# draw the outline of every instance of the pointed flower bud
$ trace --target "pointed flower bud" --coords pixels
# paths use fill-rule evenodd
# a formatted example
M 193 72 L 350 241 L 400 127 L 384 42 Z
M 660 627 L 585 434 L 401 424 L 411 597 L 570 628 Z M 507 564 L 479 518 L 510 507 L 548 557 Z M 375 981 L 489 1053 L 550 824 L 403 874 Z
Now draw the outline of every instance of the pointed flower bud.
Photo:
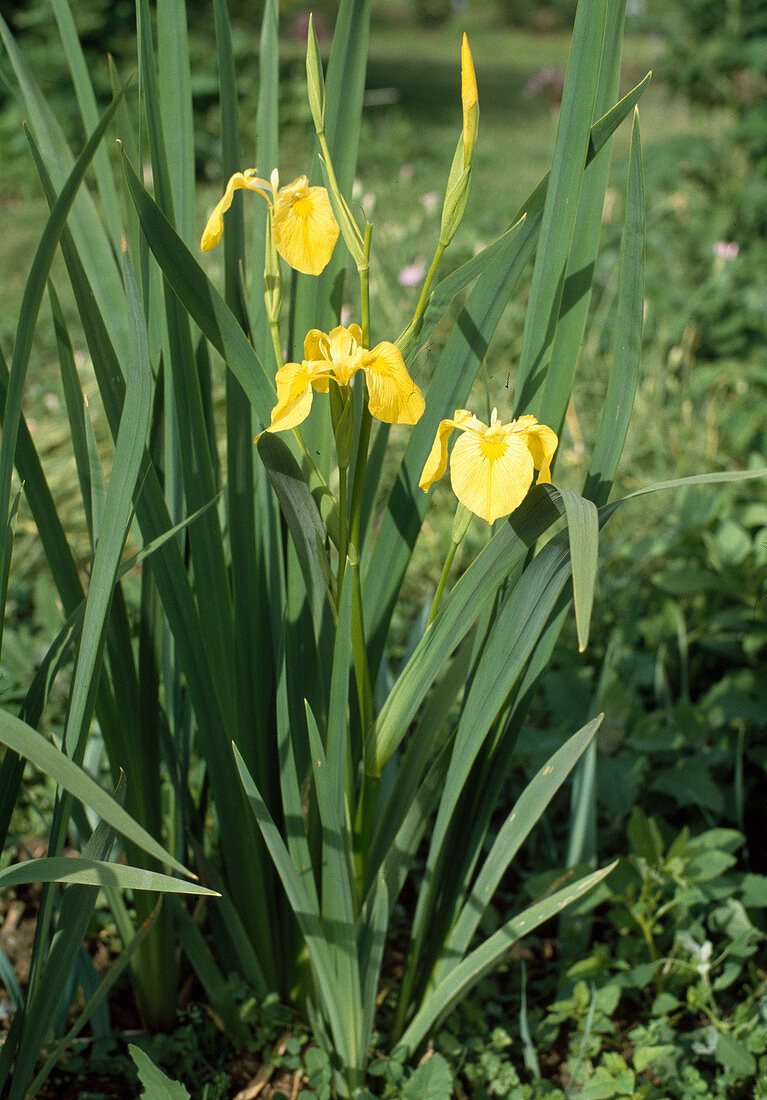
M 473 150 L 477 137 L 479 113 L 477 85 L 473 61 L 466 34 L 464 33 L 462 41 L 462 53 L 461 92 L 463 112 L 463 131 L 464 165 L 470 165 Z
M 315 127 L 318 132 L 324 131 L 325 93 L 323 71 L 318 42 L 313 22 L 313 17 L 310 13 L 307 40 L 306 67 L 308 96 L 310 108 Z

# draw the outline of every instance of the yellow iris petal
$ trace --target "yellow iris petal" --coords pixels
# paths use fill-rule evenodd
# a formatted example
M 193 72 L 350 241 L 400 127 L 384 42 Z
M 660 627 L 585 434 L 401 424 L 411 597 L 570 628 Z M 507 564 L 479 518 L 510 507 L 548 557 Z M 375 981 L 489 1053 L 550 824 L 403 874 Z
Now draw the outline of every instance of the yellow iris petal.
M 441 421 L 431 452 L 425 464 L 419 485 L 425 491 L 444 474 L 447 464 L 447 442 L 450 431 L 457 427 L 463 434 L 455 444 L 450 461 L 452 486 L 459 500 L 473 512 L 491 523 L 515 510 L 521 503 L 532 484 L 535 468 L 540 470 L 538 482 L 550 482 L 550 465 L 558 442 L 556 434 L 530 414 L 508 424 L 501 424 L 494 409 L 490 427 L 466 410 L 456 410 L 454 419 Z
M 447 451 L 448 438 L 452 430 L 474 422 L 481 427 L 481 423 L 467 410 L 460 409 L 455 411 L 454 418 L 442 420 L 438 427 L 434 443 L 425 463 L 419 483 L 421 489 L 428 491 L 432 484 L 443 476 L 447 467 L 448 456 Z
M 501 430 L 491 428 L 482 433 L 468 428 L 456 443 L 451 456 L 451 481 L 455 494 L 464 505 L 490 523 L 516 509 L 525 497 L 532 483 L 534 472 L 533 458 L 523 438 L 515 433 L 505 433 Z
M 310 187 L 304 175 L 278 191 L 274 205 L 273 220 L 273 241 L 278 252 L 294 270 L 318 276 L 329 262 L 339 234 L 339 229 L 332 210 L 326 189 L 322 187 Z
M 263 193 L 263 189 L 269 187 L 266 182 L 257 178 L 254 170 L 250 169 L 243 172 L 235 173 L 229 180 L 224 194 L 215 207 L 209 218 L 202 235 L 201 244 L 201 251 L 210 250 L 218 244 L 223 233 L 223 214 L 230 208 L 235 192 L 240 189 L 254 190 Z
M 368 352 L 363 353 L 360 364 L 365 373 L 368 391 L 368 406 L 371 414 L 382 422 L 400 424 L 415 424 L 424 413 L 425 403 L 421 391 L 409 374 L 399 349 L 392 343 L 384 341 Z
M 550 465 L 558 444 L 558 439 L 554 431 L 545 425 L 536 423 L 525 431 L 527 445 L 532 456 L 535 468 L 540 470 L 537 483 L 551 483 Z
M 317 372 L 311 369 L 311 365 L 305 362 L 301 364 L 288 363 L 279 369 L 276 375 L 277 403 L 272 412 L 269 430 L 275 432 L 295 427 L 307 417 L 311 409 L 313 396 L 312 387 L 321 388 L 316 384 L 324 382 L 327 389 L 327 380 L 317 376 Z

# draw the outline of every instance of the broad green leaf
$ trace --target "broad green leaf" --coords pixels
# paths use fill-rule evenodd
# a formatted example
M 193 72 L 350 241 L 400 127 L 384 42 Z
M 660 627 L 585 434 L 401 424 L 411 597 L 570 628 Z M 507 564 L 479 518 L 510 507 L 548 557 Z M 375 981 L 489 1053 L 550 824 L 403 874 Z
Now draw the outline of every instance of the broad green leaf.
M 402 1089 L 401 1095 L 404 1100 L 449 1100 L 453 1093 L 453 1077 L 450 1067 L 445 1059 L 439 1054 L 433 1054 L 418 1067 L 407 1080 Z
M 136 1066 L 140 1082 L 143 1086 L 140 1100 L 190 1100 L 190 1095 L 186 1088 L 181 1083 L 174 1081 L 161 1071 L 141 1048 L 131 1043 L 128 1047 L 129 1052 Z
M 720 1064 L 733 1071 L 739 1076 L 746 1076 L 751 1079 L 757 1070 L 756 1058 L 744 1045 L 725 1033 L 720 1031 L 717 1037 L 716 1047 L 714 1053 L 716 1059 Z
M 126 889 L 219 896 L 217 892 L 195 883 L 173 878 L 167 875 L 118 863 L 83 858 L 52 857 L 29 860 L 11 866 L 0 873 L 0 888 L 36 882 L 56 882 L 104 887 L 110 886 Z

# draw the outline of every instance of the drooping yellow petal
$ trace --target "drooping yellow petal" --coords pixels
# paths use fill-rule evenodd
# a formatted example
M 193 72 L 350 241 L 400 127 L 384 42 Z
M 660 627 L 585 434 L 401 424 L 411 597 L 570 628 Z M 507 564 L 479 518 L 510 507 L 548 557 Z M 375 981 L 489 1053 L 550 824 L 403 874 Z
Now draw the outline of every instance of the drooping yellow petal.
M 307 274 L 319 275 L 329 261 L 339 234 L 339 229 L 333 213 L 326 189 L 322 187 L 309 187 L 307 177 L 301 176 L 278 192 L 274 205 L 273 220 L 273 238 L 276 249 L 292 268 Z
M 516 509 L 525 497 L 532 483 L 534 472 L 533 458 L 522 435 L 512 432 L 507 432 L 499 424 L 481 432 L 469 427 L 456 443 L 451 456 L 451 482 L 457 498 L 472 511 L 490 523 Z
M 461 91 L 463 114 L 464 165 L 471 161 L 471 154 L 477 137 L 479 113 L 477 83 L 473 60 L 465 32 L 462 40 L 461 63 Z
M 249 169 L 244 172 L 235 173 L 229 180 L 224 194 L 215 207 L 209 218 L 202 235 L 201 244 L 201 251 L 210 250 L 218 244 L 223 233 L 223 214 L 230 208 L 235 192 L 240 189 L 256 190 L 262 194 L 265 188 L 268 194 L 269 184 L 255 176 L 255 170 Z
M 532 426 L 526 428 L 523 433 L 529 450 L 532 456 L 535 468 L 540 471 L 536 483 L 551 483 L 550 465 L 558 444 L 558 439 L 556 433 L 546 425 L 535 422 Z M 519 420 L 514 427 L 519 427 Z
M 310 365 L 305 363 L 287 363 L 278 370 L 275 378 L 277 390 L 277 403 L 272 412 L 268 431 L 282 431 L 298 426 L 308 415 L 312 405 L 312 385 L 316 380 L 316 373 L 312 370 Z
M 421 391 L 409 374 L 399 349 L 392 343 L 384 341 L 371 350 L 362 354 L 360 364 L 365 373 L 368 391 L 368 406 L 371 414 L 382 422 L 397 424 L 415 424 L 424 413 L 425 403 Z
M 447 451 L 448 438 L 452 430 L 462 427 L 467 424 L 475 423 L 481 428 L 485 427 L 467 410 L 460 409 L 455 411 L 453 419 L 445 419 L 441 421 L 438 427 L 434 443 L 425 463 L 419 483 L 421 489 L 428 491 L 432 484 L 443 476 L 447 467 L 448 456 Z

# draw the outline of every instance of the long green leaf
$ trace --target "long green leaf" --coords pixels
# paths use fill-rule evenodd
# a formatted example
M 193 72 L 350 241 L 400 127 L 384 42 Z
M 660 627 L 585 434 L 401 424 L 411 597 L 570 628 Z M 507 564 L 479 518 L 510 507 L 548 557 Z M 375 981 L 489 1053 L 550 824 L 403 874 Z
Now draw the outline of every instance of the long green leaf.
M 524 789 L 499 832 L 443 949 L 443 959 L 435 970 L 434 981 L 440 981 L 454 964 L 454 960 L 462 958 L 468 948 L 485 911 L 510 863 L 558 790 L 595 736 L 603 716 L 599 716 L 576 733 L 553 755 Z
M 123 162 L 128 191 L 138 213 L 145 236 L 158 263 L 173 290 L 191 317 L 219 352 L 242 386 L 262 424 L 269 424 L 276 397 L 274 378 L 266 373 L 256 352 L 250 344 L 233 314 L 161 210 L 142 185 L 129 161 L 124 157 Z
M 178 872 L 194 879 L 195 875 L 188 871 L 139 825 L 131 818 L 129 814 L 80 768 L 41 735 L 25 723 L 4 712 L 0 712 L 0 742 L 28 760 L 83 803 L 135 845 Z
M 95 298 L 102 313 L 110 318 L 110 331 L 122 361 L 127 356 L 130 342 L 124 292 L 114 248 L 103 228 L 98 209 L 87 189 L 83 188 L 74 201 L 67 221 L 82 257 Z M 7 52 L 24 99 L 28 118 L 51 174 L 55 191 L 62 190 L 75 162 L 51 109 L 1 15 L 0 36 Z M 117 94 L 118 101 L 127 88 L 127 84 Z
M 457 583 L 442 605 L 436 617 L 398 678 L 377 720 L 373 735 L 373 743 L 378 767 L 382 768 L 404 736 L 419 706 L 449 655 L 468 631 L 482 610 L 494 597 L 504 579 L 515 569 L 538 539 L 564 511 L 558 496 L 534 489 L 524 503 L 500 528 Z
M 591 501 L 560 488 L 559 493 L 564 504 L 568 527 L 570 554 L 572 566 L 574 605 L 579 651 L 583 652 L 587 646 L 597 573 L 598 555 L 599 519 L 596 505 Z
M 148 934 L 154 919 L 154 914 L 136 932 L 125 945 L 123 952 L 112 964 L 102 980 L 97 990 L 88 1001 L 66 1034 L 50 1053 L 29 1088 L 29 1094 L 36 1096 L 53 1069 L 64 1053 L 90 1019 L 93 1014 L 106 1000 L 113 987 L 119 979 Z M 153 914 L 159 911 L 159 899 Z
M 525 322 L 515 387 L 515 413 L 538 413 L 547 371 L 547 360 L 557 321 L 587 155 L 598 82 L 606 13 L 606 0 L 581 0 L 577 8 L 552 164 Z
M 462 960 L 441 983 L 429 992 L 400 1041 L 401 1045 L 411 1052 L 416 1050 L 436 1025 L 470 990 L 482 977 L 493 969 L 516 941 L 565 908 L 609 875 L 616 865 L 615 863 L 585 877 L 574 885 L 562 889 L 508 921 L 502 928 Z
M 325 932 L 322 926 L 320 915 L 291 861 L 289 853 L 268 809 L 236 747 L 232 746 L 245 793 L 281 880 L 291 908 L 302 930 L 309 956 L 316 974 L 318 989 L 335 1037 L 342 1037 L 345 1020 L 345 1015 L 335 980 Z
M 540 409 L 540 419 L 560 434 L 571 392 L 582 343 L 591 294 L 591 278 L 597 253 L 610 165 L 610 147 L 609 143 L 598 155 L 586 164 L 568 258 L 562 297 Z M 595 119 L 600 117 L 614 101 L 618 91 L 625 11 L 625 0 L 616 0 L 607 5 L 606 21 L 594 110 Z
M 98 887 L 88 886 L 80 889 L 64 889 L 56 932 L 50 944 L 40 941 L 41 919 L 38 920 L 30 977 L 29 998 L 10 1091 L 10 1100 L 17 1100 L 26 1095 L 26 1089 L 43 1041 L 60 1004 L 68 983 L 98 896 Z M 102 819 L 97 825 L 85 846 L 83 854 L 85 859 L 99 861 L 106 859 L 113 845 L 115 829 Z M 115 793 L 118 799 L 124 798 L 125 786 L 122 778 Z
M 51 0 L 53 10 L 72 79 L 80 113 L 86 132 L 92 131 L 97 125 L 99 116 L 95 95 L 88 67 L 68 0 Z M 120 208 L 112 171 L 106 149 L 101 146 L 94 155 L 94 166 L 97 184 L 104 208 L 110 239 L 115 249 L 119 247 L 121 228 Z
M 7 516 L 12 472 L 14 462 L 23 388 L 32 347 L 32 339 L 53 256 L 70 210 L 89 164 L 117 108 L 119 100 L 114 100 L 86 144 L 55 204 L 39 242 L 27 281 L 21 306 L 9 376 L 4 415 L 4 428 L 0 450 L 0 515 Z M 0 17 L 0 32 L 5 25 Z
M 319 512 L 298 465 L 287 447 L 275 433 L 263 432 L 258 439 L 258 451 L 280 504 L 300 565 L 315 633 L 317 656 L 317 666 L 321 680 L 321 692 L 330 681 L 330 666 L 333 648 L 333 616 L 326 585 L 326 573 L 321 562 L 326 538 L 326 531 Z M 313 669 L 307 669 L 305 673 L 311 676 Z
M 429 389 L 427 411 L 412 435 L 393 488 L 375 545 L 366 565 L 365 618 L 370 639 L 371 668 L 376 669 L 383 652 L 390 619 L 412 550 L 421 528 L 428 501 L 416 486 L 440 418 L 452 414 L 454 408 L 464 404 L 468 389 L 449 392 L 459 366 L 455 355 L 463 341 L 454 333 L 451 337 L 455 350 L 449 355 L 447 346 L 436 368 L 437 373 L 444 371 L 447 388 L 436 391 L 434 381 Z M 491 289 L 503 256 L 508 248 L 516 248 L 516 261 L 510 264 L 506 292 L 509 296 L 537 244 L 550 177 L 547 173 L 513 218 L 517 231 L 503 238 L 504 248 L 480 275 L 474 293 L 483 285 L 482 296 Z M 588 145 L 587 164 L 595 157 L 644 92 L 650 79 L 649 74 L 591 127 Z M 474 316 L 477 306 L 471 306 L 472 297 L 456 323 L 472 333 L 476 326 Z M 516 225 L 525 214 L 526 218 L 522 225 Z
M 607 501 L 628 430 L 637 385 L 641 350 L 644 295 L 645 206 L 641 145 L 638 111 L 635 111 L 630 150 L 626 211 L 613 359 L 599 432 L 592 456 L 584 494 L 600 506 Z
M 217 892 L 196 883 L 174 878 L 164 874 L 118 863 L 92 859 L 63 857 L 45 857 L 10 866 L 0 873 L 0 888 L 39 882 L 54 882 L 126 889 L 219 896 Z
M 315 787 L 322 829 L 322 919 L 328 946 L 334 961 L 337 996 L 343 1008 L 345 1018 L 341 1036 L 334 1036 L 346 1065 L 362 1069 L 366 1052 L 360 1050 L 360 1029 L 362 1021 L 361 987 L 355 930 L 355 914 L 353 890 L 353 871 L 350 835 L 339 793 L 334 787 L 333 780 L 314 716 L 307 705 L 307 725 Z

